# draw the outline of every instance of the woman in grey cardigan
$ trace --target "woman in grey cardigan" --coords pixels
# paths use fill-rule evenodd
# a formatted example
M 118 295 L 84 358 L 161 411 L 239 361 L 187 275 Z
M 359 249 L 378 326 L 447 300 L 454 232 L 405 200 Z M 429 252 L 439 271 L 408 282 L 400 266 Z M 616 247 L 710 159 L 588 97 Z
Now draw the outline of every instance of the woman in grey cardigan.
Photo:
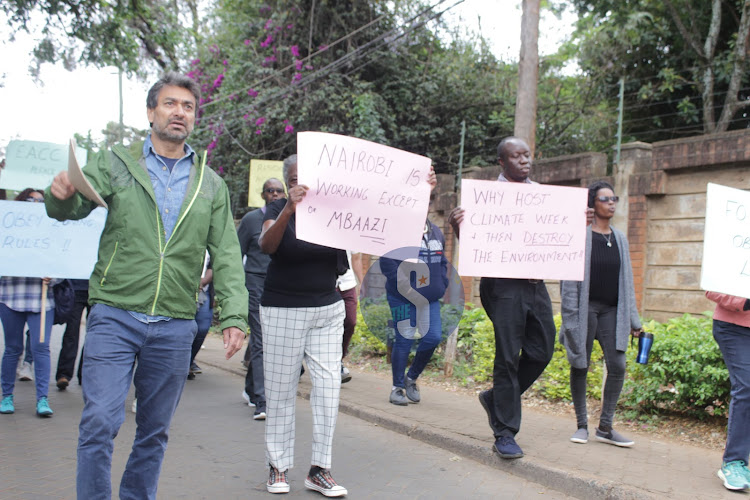
M 607 376 L 604 389 L 600 422 L 595 434 L 596 440 L 622 447 L 633 446 L 633 441 L 623 436 L 612 428 L 612 424 L 615 408 L 623 386 L 626 366 L 626 351 L 630 334 L 638 336 L 641 330 L 641 324 L 636 305 L 628 241 L 622 232 L 610 226 L 618 199 L 609 183 L 598 181 L 589 186 L 589 207 L 594 208 L 594 222 L 587 230 L 584 281 L 561 281 L 562 321 L 559 341 L 566 347 L 568 360 L 571 366 L 570 374 L 571 392 L 576 414 L 578 429 L 570 439 L 576 443 L 586 443 L 589 435 L 586 402 L 586 380 L 594 339 L 598 340 L 602 348 L 607 368 Z

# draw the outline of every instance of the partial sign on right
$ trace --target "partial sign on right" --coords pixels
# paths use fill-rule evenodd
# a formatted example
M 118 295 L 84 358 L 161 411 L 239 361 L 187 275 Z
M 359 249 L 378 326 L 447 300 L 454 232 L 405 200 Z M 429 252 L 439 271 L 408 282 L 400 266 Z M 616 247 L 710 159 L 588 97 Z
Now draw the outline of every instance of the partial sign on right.
M 706 210 L 703 255 L 701 274 L 701 289 L 729 294 L 750 299 L 750 192 L 716 184 L 708 183 L 707 188 Z

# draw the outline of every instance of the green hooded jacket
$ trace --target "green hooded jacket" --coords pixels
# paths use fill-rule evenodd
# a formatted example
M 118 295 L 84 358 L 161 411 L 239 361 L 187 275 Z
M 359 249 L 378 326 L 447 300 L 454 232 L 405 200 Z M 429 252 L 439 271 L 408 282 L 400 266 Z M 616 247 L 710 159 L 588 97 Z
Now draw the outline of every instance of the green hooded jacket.
M 233 220 L 228 189 L 223 180 L 203 163 L 205 159 L 195 155 L 185 196 L 178 219 L 169 240 L 165 240 L 165 233 L 142 151 L 143 143 L 139 142 L 128 148 L 118 145 L 95 154 L 83 169 L 85 176 L 110 207 L 100 241 L 98 258 L 89 282 L 89 303 L 102 303 L 125 310 L 184 319 L 194 319 L 206 249 L 210 253 L 221 328 L 236 327 L 247 333 L 248 301 L 238 239 Z M 78 193 L 65 201 L 52 197 L 49 186 L 45 192 L 45 204 L 48 215 L 58 220 L 85 218 L 97 205 Z

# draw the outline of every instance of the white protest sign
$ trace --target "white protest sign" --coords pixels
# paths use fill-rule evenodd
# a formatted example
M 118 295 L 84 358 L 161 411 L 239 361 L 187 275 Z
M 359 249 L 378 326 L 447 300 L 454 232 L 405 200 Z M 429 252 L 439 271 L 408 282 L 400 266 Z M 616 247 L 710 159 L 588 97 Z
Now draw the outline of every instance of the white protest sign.
M 18 191 L 28 188 L 43 189 L 50 185 L 53 179 L 60 171 L 67 170 L 68 166 L 68 145 L 31 141 L 9 141 L 6 153 L 6 165 L 0 177 L 0 188 Z M 80 164 L 85 164 L 87 156 L 85 148 L 76 148 L 76 156 Z
M 715 184 L 709 182 L 707 189 L 706 210 L 703 255 L 700 287 L 705 290 L 729 294 L 750 299 L 750 192 Z
M 475 180 L 462 180 L 460 205 L 465 211 L 464 219 L 460 228 L 459 251 L 459 275 L 507 278 L 552 279 L 579 281 L 583 280 L 585 256 L 587 189 L 581 188 L 510 182 Z
M 78 279 L 89 279 L 97 258 L 99 239 L 105 223 L 107 212 L 101 208 L 94 210 L 87 218 L 76 221 L 58 221 L 47 217 L 44 204 L 16 201 L 0 201 L 0 275 L 7 276 L 65 278 Z
M 298 151 L 298 182 L 310 188 L 304 200 L 296 206 L 297 238 L 322 245 L 380 256 L 398 248 L 408 247 L 419 248 L 427 214 L 431 188 L 427 182 L 431 163 L 429 158 L 352 137 L 316 132 L 302 132 L 297 135 Z

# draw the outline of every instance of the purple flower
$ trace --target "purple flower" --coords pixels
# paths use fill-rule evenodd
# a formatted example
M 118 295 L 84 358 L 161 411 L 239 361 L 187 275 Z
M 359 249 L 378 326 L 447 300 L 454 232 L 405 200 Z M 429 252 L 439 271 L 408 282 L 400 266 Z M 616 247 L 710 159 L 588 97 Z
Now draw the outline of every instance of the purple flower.
M 207 149 L 209 153 L 214 149 L 216 148 L 217 144 L 217 140 L 215 139 L 208 144 Z
M 298 71 L 302 70 L 303 66 L 303 61 L 298 59 L 298 60 L 295 61 L 295 67 Z
M 268 19 L 265 24 L 264 29 L 267 30 L 273 25 L 272 19 Z
M 224 174 L 224 168 L 220 166 L 218 169 L 218 171 L 220 174 Z
M 223 65 L 227 66 L 228 65 L 228 61 L 225 59 L 222 61 Z
M 299 58 L 300 56 L 299 47 L 296 45 L 294 45 L 290 47 L 290 50 L 292 54 L 295 58 Z
M 266 118 L 264 117 L 260 117 L 255 121 L 256 126 L 260 126 L 264 124 L 266 120 Z
M 249 46 L 251 42 L 249 39 L 245 39 L 244 42 L 244 44 L 245 46 Z
M 196 65 L 200 63 L 200 59 L 197 58 L 191 61 L 192 66 L 193 65 Z
M 285 133 L 292 133 L 294 131 L 294 127 L 291 125 L 286 125 L 285 129 Z
M 313 70 L 314 68 L 313 66 L 308 64 L 309 65 L 305 65 L 305 69 L 309 70 Z
M 294 25 L 295 24 L 288 24 L 286 27 L 286 29 L 290 30 L 293 29 Z
M 222 83 L 225 76 L 223 73 L 218 75 L 218 77 L 214 80 L 212 88 L 214 90 L 219 88 L 222 84 Z
M 260 43 L 261 47 L 266 48 L 273 42 L 273 37 L 270 35 L 268 35 L 264 42 Z
M 293 78 L 293 81 L 298 81 L 302 79 L 302 77 L 301 73 L 296 73 Z
M 249 115 L 248 114 L 244 114 L 243 117 L 243 119 L 247 121 L 249 119 Z
M 253 98 L 258 96 L 258 92 L 255 89 L 251 88 L 246 93 Z
M 255 132 L 255 134 L 260 135 L 262 134 L 262 130 L 261 129 L 257 129 Z
M 276 58 L 277 57 L 272 55 L 265 58 L 264 63 L 262 64 L 264 67 L 269 65 L 277 60 Z

